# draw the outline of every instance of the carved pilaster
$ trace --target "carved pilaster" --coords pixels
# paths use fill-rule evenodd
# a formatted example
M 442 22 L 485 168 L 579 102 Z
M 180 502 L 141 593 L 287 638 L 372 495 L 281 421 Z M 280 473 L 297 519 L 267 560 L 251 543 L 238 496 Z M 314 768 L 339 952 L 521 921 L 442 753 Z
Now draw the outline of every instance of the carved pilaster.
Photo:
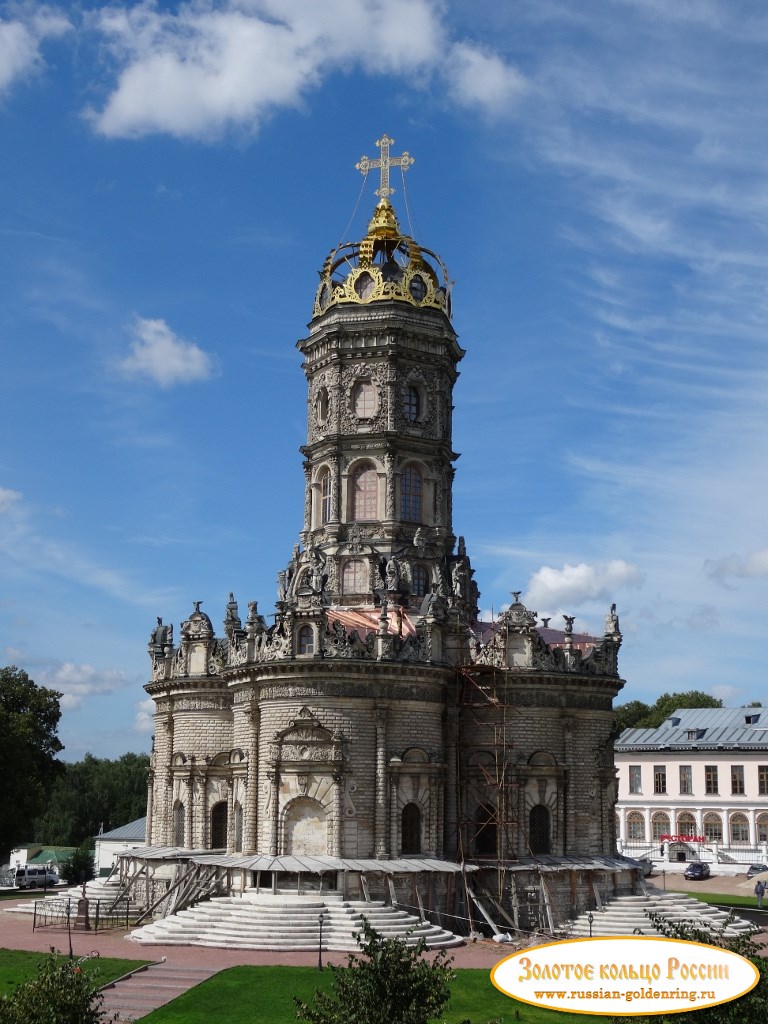
M 395 462 L 392 452 L 384 455 L 384 461 L 386 477 L 385 486 L 385 518 L 391 520 L 395 518 L 395 472 L 394 468 Z
M 376 739 L 376 793 L 375 816 L 375 837 L 376 857 L 385 858 L 389 857 L 388 827 L 387 775 L 386 758 L 387 723 L 388 712 L 386 708 L 377 708 L 374 713 L 375 717 Z

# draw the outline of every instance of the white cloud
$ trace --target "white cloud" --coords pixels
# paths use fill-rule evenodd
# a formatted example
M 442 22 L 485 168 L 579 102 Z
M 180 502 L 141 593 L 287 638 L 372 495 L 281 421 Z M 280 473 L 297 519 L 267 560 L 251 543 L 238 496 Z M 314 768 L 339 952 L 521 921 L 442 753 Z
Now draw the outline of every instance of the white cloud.
M 507 109 L 521 97 L 528 88 L 527 80 L 515 69 L 506 64 L 498 55 L 484 51 L 475 46 L 464 43 L 458 43 L 452 47 L 443 71 L 448 81 L 449 90 L 454 99 L 466 107 L 475 108 L 491 113 L 500 113 Z
M 534 609 L 543 607 L 548 609 L 573 607 L 586 601 L 614 599 L 620 587 L 640 587 L 644 580 L 644 575 L 637 567 L 622 560 L 613 560 L 605 563 L 581 563 L 577 565 L 566 564 L 560 569 L 544 566 L 532 575 L 524 600 L 527 607 Z
M 115 137 L 135 137 L 162 131 L 178 137 L 211 138 L 234 126 L 257 132 L 263 120 L 278 108 L 299 106 L 308 92 L 333 71 L 359 69 L 374 75 L 408 74 L 412 84 L 426 83 L 436 77 L 447 79 L 448 90 L 456 103 L 499 113 L 523 87 L 523 78 L 499 57 L 467 42 L 454 43 L 447 37 L 437 0 L 312 0 L 227 0 L 223 3 L 203 0 L 180 5 L 174 14 L 143 4 L 132 8 L 111 7 L 94 15 L 93 24 L 106 38 L 117 67 L 117 84 L 101 110 L 87 113 L 99 133 Z
M 137 318 L 132 328 L 134 339 L 131 344 L 131 354 L 118 364 L 119 370 L 127 376 L 148 378 L 162 388 L 169 388 L 177 384 L 209 379 L 214 374 L 214 365 L 211 357 L 194 343 L 186 341 L 174 333 L 164 320 Z
M 127 684 L 126 674 L 120 670 L 99 670 L 90 665 L 67 662 L 48 670 L 38 671 L 37 680 L 39 684 L 62 693 L 61 704 L 62 710 L 69 711 L 81 708 L 86 700 L 95 696 L 111 694 L 123 689 Z
M 23 20 L 0 20 L 0 93 L 9 89 L 20 79 L 37 69 L 42 62 L 40 44 L 44 39 L 61 35 L 71 27 L 66 18 L 51 8 L 42 7 L 30 17 Z
M 152 733 L 155 729 L 153 716 L 155 709 L 154 701 L 150 698 L 148 698 L 135 704 L 136 713 L 134 721 L 134 731 L 141 733 Z
M 11 489 L 0 487 L 0 514 L 5 514 L 17 507 L 22 498 L 21 493 Z
M 741 555 L 733 554 L 717 560 L 706 560 L 705 565 L 705 572 L 711 578 L 724 583 L 729 579 L 764 577 L 768 575 L 768 548 Z

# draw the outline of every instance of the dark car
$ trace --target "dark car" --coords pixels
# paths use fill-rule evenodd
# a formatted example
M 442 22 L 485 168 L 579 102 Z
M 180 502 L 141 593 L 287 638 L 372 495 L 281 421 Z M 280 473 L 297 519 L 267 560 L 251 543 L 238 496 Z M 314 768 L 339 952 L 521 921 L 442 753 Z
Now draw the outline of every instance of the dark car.
M 746 878 L 750 879 L 756 875 L 760 874 L 764 872 L 768 872 L 768 864 L 752 864 L 748 867 Z
M 692 880 L 703 880 L 710 878 L 710 869 L 708 864 L 699 862 L 691 862 L 686 868 L 684 872 L 685 879 Z

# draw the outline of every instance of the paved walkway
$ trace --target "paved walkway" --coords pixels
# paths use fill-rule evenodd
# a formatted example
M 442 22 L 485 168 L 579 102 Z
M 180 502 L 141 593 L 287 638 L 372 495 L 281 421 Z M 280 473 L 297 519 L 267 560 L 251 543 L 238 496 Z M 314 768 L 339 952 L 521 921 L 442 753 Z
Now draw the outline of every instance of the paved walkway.
M 142 946 L 125 937 L 125 932 L 95 932 L 72 931 L 72 947 L 75 958 L 97 952 L 100 956 L 133 959 L 165 960 L 162 964 L 154 966 L 105 992 L 104 1010 L 119 1010 L 121 1022 L 136 1020 L 219 971 L 232 966 L 251 965 L 317 966 L 317 953 L 234 949 L 188 946 Z M 68 951 L 67 931 L 44 929 L 33 931 L 31 916 L 11 913 L 0 904 L 0 948 L 48 952 L 52 946 L 64 952 Z M 511 950 L 488 941 L 480 941 L 449 950 L 455 967 L 490 969 Z M 323 951 L 323 963 L 346 963 L 347 953 Z

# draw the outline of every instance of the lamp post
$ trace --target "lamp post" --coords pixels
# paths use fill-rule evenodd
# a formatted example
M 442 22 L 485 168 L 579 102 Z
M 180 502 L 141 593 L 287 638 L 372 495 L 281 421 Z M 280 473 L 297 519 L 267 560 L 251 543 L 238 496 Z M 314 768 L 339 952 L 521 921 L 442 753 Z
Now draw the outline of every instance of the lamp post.
M 590 911 L 587 916 L 589 927 L 589 937 L 592 938 L 593 919 L 594 921 L 593 913 Z
M 319 934 L 318 957 L 318 970 L 323 971 L 322 952 L 323 930 L 323 926 L 325 919 L 325 908 L 319 914 L 318 918 L 319 924 Z

